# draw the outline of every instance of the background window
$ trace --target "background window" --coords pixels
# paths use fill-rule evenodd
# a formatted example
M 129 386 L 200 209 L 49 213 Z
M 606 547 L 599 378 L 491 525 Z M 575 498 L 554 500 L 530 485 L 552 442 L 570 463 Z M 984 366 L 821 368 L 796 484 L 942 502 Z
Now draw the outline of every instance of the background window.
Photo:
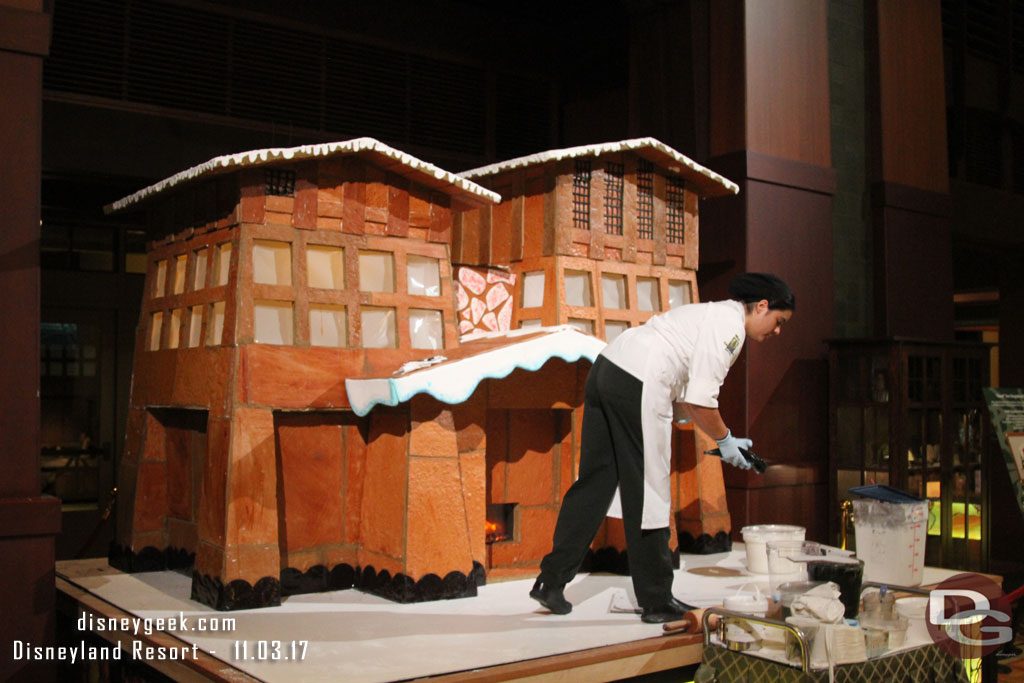
M 393 348 L 397 346 L 397 339 L 395 317 L 395 311 L 391 308 L 362 308 L 361 313 L 362 345 L 366 348 Z
M 188 347 L 193 348 L 200 346 L 202 326 L 202 306 L 193 306 L 190 310 L 190 319 Z
M 329 246 L 309 245 L 306 250 L 307 258 L 307 264 L 308 286 L 312 288 L 329 289 L 344 289 L 344 252 L 342 248 Z
M 291 302 L 275 301 L 254 301 L 254 342 L 265 344 L 288 345 L 293 344 L 293 314 Z
M 394 258 L 391 252 L 359 252 L 359 289 L 363 291 L 378 292 L 395 292 L 394 269 Z
M 439 259 L 410 254 L 407 258 L 408 293 L 413 295 L 440 296 L 441 294 Z
M 220 345 L 222 342 L 225 314 L 225 302 L 220 301 L 214 303 L 209 306 L 209 313 L 207 323 L 207 335 L 206 346 Z
M 545 271 L 534 271 L 523 274 L 522 308 L 533 308 L 542 306 L 544 302 L 545 276 Z
M 289 243 L 263 240 L 254 240 L 252 252 L 253 264 L 253 281 L 259 284 L 282 285 L 292 285 L 291 266 L 291 248 Z
M 209 250 L 206 248 L 195 251 L 195 269 L 193 283 L 193 290 L 200 290 L 206 287 L 206 283 L 208 255 Z
M 566 303 L 571 306 L 586 307 L 592 306 L 592 298 L 590 280 L 590 273 L 586 271 L 575 271 L 565 270 L 564 276 Z
M 160 349 L 160 340 L 162 332 L 163 318 L 163 312 L 157 312 L 152 314 L 151 319 L 149 343 L 149 350 L 154 351 Z
M 179 347 L 180 343 L 180 336 L 184 318 L 184 309 L 175 309 L 171 311 L 170 320 L 170 324 L 168 348 L 175 349 Z
M 217 246 L 217 260 L 215 264 L 214 275 L 215 286 L 222 286 L 228 283 L 232 247 L 230 243 L 223 243 Z
M 681 305 L 685 305 L 692 302 L 691 296 L 690 285 L 689 281 L 675 281 L 669 280 L 669 307 L 674 308 Z
M 444 345 L 443 320 L 441 311 L 420 309 L 409 309 L 409 315 L 410 337 L 411 347 L 419 349 L 442 349 Z
M 605 320 L 605 333 L 606 341 L 610 343 L 618 336 L 627 329 L 629 328 L 629 323 L 624 321 L 619 321 Z
M 175 264 L 173 286 L 173 294 L 179 294 L 184 293 L 187 267 L 187 254 L 182 254 L 175 257 Z
M 345 306 L 310 306 L 309 316 L 310 328 L 310 342 L 312 346 L 343 347 L 347 346 L 347 316 Z
M 657 278 L 637 277 L 637 288 L 638 308 L 642 311 L 661 311 L 659 287 Z
M 594 328 L 594 321 L 585 319 L 570 318 L 568 321 L 569 325 L 587 334 L 593 334 Z
M 628 309 L 627 288 L 627 280 L 626 275 L 605 273 L 601 275 L 602 284 L 603 306 L 607 309 Z
M 165 296 L 165 290 L 167 271 L 167 260 L 161 260 L 157 262 L 156 277 L 153 287 L 153 298 L 159 298 Z

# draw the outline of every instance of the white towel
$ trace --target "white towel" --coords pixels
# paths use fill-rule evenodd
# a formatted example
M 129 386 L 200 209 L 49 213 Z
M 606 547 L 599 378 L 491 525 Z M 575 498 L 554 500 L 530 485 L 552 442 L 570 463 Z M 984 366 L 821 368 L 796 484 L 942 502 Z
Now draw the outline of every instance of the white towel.
M 829 582 L 812 589 L 794 599 L 791 606 L 791 614 L 812 617 L 823 623 L 832 624 L 838 624 L 843 622 L 845 608 L 840 599 L 841 592 L 834 582 Z

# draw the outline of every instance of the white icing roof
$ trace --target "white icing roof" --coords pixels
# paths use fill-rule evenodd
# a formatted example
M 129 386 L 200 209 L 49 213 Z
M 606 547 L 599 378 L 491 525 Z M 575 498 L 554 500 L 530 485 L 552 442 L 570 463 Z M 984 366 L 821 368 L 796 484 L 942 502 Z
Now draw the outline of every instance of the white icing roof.
M 482 187 L 464 177 L 445 170 L 389 146 L 373 138 L 361 137 L 352 140 L 284 148 L 272 148 L 253 150 L 236 154 L 220 156 L 178 173 L 104 207 L 106 213 L 112 213 L 149 199 L 167 190 L 194 180 L 227 172 L 243 167 L 259 166 L 279 161 L 358 154 L 368 157 L 385 169 L 430 187 L 443 190 L 452 195 L 472 200 L 476 203 L 497 203 L 501 201 L 500 195 Z
M 703 196 L 715 196 L 739 193 L 739 188 L 737 184 L 701 165 L 651 136 L 614 142 L 588 145 L 545 151 L 462 172 L 462 176 L 468 178 L 478 178 L 506 171 L 570 158 L 594 156 L 625 151 L 631 151 L 673 172 L 678 173 L 695 185 Z
M 365 416 L 377 405 L 397 406 L 417 394 L 426 393 L 445 403 L 456 404 L 466 401 L 484 379 L 503 379 L 516 369 L 537 371 L 549 360 L 556 357 L 571 363 L 587 357 L 592 363 L 604 347 L 605 342 L 568 325 L 544 328 L 527 328 L 511 331 L 467 335 L 461 339 L 461 346 L 441 353 L 457 353 L 460 357 L 449 359 L 441 355 L 420 363 L 411 363 L 389 376 L 345 379 L 346 390 L 352 410 L 359 416 Z

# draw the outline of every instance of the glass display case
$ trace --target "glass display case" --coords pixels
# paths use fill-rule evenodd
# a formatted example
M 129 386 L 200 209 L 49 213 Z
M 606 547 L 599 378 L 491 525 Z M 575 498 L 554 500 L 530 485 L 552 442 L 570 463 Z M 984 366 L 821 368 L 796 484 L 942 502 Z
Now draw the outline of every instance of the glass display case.
M 971 343 L 943 343 L 901 339 L 857 340 L 829 341 L 830 387 L 830 536 L 839 543 L 843 521 L 841 513 L 842 502 L 850 498 L 849 488 L 867 484 L 887 484 L 930 501 L 925 563 L 934 566 L 970 570 L 985 570 L 987 566 L 988 497 L 986 460 L 983 456 L 989 429 L 981 388 L 989 384 L 989 345 Z M 853 534 L 849 528 L 848 541 L 853 544 Z

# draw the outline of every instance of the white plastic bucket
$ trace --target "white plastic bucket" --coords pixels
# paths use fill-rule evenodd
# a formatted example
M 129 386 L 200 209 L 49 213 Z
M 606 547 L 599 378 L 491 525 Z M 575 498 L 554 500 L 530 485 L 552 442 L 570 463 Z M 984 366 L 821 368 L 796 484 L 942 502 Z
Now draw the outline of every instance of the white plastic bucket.
M 766 544 L 771 541 L 804 541 L 806 529 L 800 526 L 773 524 L 765 524 L 763 525 L 745 526 L 741 530 L 746 553 L 747 569 L 752 572 L 762 574 L 770 574 L 766 549 Z
M 882 583 L 909 586 L 917 586 L 921 584 L 923 576 L 928 508 L 927 501 L 907 503 L 894 503 L 872 500 L 853 501 L 855 521 L 856 555 L 865 563 L 863 580 Z

